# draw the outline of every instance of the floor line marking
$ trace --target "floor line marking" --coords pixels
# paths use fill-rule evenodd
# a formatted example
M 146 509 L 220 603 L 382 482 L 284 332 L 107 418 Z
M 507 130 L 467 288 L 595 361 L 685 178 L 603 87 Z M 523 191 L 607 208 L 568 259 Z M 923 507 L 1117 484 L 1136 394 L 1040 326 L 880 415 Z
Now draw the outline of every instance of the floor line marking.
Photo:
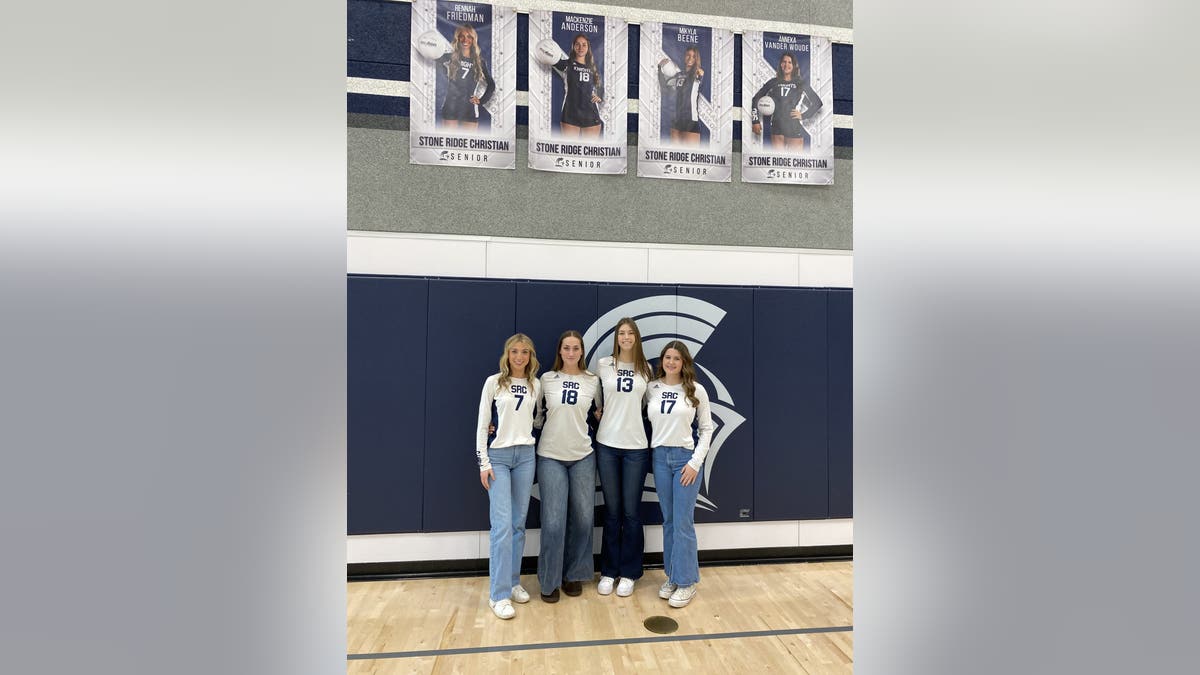
M 822 627 L 722 633 L 656 636 L 550 643 L 536 643 L 513 645 L 500 645 L 476 647 L 398 652 L 347 654 L 347 660 L 364 660 L 462 655 L 495 652 L 518 651 L 650 643 L 778 636 L 783 635 L 847 632 L 853 631 L 853 626 Z

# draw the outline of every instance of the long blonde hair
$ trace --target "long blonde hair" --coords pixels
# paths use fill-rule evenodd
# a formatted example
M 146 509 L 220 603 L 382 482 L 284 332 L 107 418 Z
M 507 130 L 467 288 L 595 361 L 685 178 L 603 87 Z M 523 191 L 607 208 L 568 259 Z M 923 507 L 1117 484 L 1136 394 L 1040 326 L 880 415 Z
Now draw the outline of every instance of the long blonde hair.
M 633 348 L 634 356 L 634 369 L 648 381 L 653 379 L 652 371 L 644 354 L 641 333 L 634 319 L 628 317 L 624 317 L 619 320 L 613 333 L 613 348 L 612 355 L 615 367 L 620 359 L 620 346 L 618 340 L 618 334 L 622 326 L 629 325 L 634 333 L 635 339 Z
M 460 35 L 468 35 L 473 39 L 469 58 L 473 66 L 472 71 L 476 82 L 484 79 L 481 53 L 477 33 L 474 27 L 468 24 L 461 24 L 454 31 L 454 48 L 450 63 L 452 73 L 456 71 L 462 60 L 461 50 L 459 47 Z
M 530 350 L 530 360 L 526 367 L 525 377 L 532 384 L 536 379 L 540 365 L 536 356 L 536 352 L 533 341 L 526 335 L 517 333 L 506 340 L 499 362 L 499 370 L 498 391 L 508 387 L 512 378 L 508 357 L 509 350 L 516 344 L 523 343 L 527 344 Z
M 676 340 L 668 343 L 663 347 L 657 369 L 656 377 L 661 380 L 665 375 L 665 371 L 662 365 L 662 359 L 668 349 L 674 349 L 678 351 L 682 359 L 681 374 L 682 382 L 686 397 L 693 408 L 697 408 L 699 403 L 696 393 L 694 362 L 687 347 L 683 342 Z

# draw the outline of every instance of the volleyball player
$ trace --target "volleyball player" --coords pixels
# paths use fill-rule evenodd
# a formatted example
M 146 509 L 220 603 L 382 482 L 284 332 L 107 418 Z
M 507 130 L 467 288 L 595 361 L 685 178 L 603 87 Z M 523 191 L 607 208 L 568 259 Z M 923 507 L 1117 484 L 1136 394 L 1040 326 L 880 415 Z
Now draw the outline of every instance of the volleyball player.
M 573 40 L 571 54 L 551 67 L 564 79 L 566 89 L 560 116 L 560 130 L 564 137 L 599 137 L 602 127 L 599 107 L 603 100 L 603 87 L 588 38 L 582 34 L 577 34 Z
M 757 101 L 764 96 L 771 96 L 775 105 L 771 123 L 771 146 L 792 151 L 802 151 L 808 134 L 802 123 L 811 121 L 817 114 L 823 103 L 808 81 L 801 76 L 795 54 L 789 51 L 781 54 L 776 76 L 763 85 L 750 101 L 752 131 L 756 136 L 762 133 L 760 114 L 757 108 Z
M 593 579 L 594 565 L 592 537 L 595 496 L 595 459 L 587 420 L 599 390 L 599 378 L 584 368 L 584 348 L 581 333 L 571 330 L 560 335 L 553 368 L 541 377 L 541 387 L 545 418 L 537 448 L 537 470 L 541 507 L 541 532 L 538 562 L 538 577 L 542 600 L 551 603 L 559 601 L 559 586 L 569 596 L 579 596 L 582 591 L 582 583 Z
M 644 354 L 639 330 L 635 321 L 627 317 L 619 319 L 614 335 L 612 354 L 599 360 L 598 369 L 601 386 L 599 406 L 595 414 L 600 421 L 596 436 L 597 463 L 605 505 L 601 553 L 601 577 L 596 590 L 601 595 L 610 595 L 616 585 L 617 596 L 626 597 L 633 593 L 635 582 L 643 576 L 644 532 L 640 511 L 643 487 L 650 465 L 648 442 L 643 419 L 643 401 L 647 385 L 653 376 Z
M 684 145 L 698 146 L 701 138 L 698 105 L 704 73 L 699 50 L 695 47 L 688 47 L 684 54 L 684 68 L 669 78 L 661 68 L 671 60 L 664 57 L 659 63 L 658 73 L 661 89 L 673 91 L 675 99 L 675 108 L 671 123 L 670 136 L 672 143 Z
M 499 372 L 487 378 L 483 386 L 478 412 L 476 448 L 482 485 L 488 491 L 490 524 L 489 543 L 489 605 L 498 618 L 510 619 L 516 614 L 511 602 L 528 603 L 530 596 L 520 583 L 520 567 L 525 543 L 525 526 L 535 470 L 535 441 L 532 435 L 540 391 L 537 375 L 539 366 L 532 340 L 523 334 L 515 334 L 506 341 L 499 363 Z M 493 408 L 497 416 L 494 440 L 488 445 L 489 429 Z
M 495 83 L 482 59 L 477 33 L 472 26 L 464 24 L 457 27 L 454 34 L 454 44 L 451 52 L 439 58 L 435 62 L 444 67 L 448 82 L 448 87 L 441 111 L 442 124 L 446 127 L 453 128 L 461 127 L 472 131 L 478 128 L 479 108 L 490 100 L 495 88 Z
M 708 396 L 704 387 L 696 382 L 693 361 L 686 344 L 676 340 L 668 343 L 662 350 L 655 380 L 649 383 L 645 397 L 648 417 L 652 426 L 653 467 L 655 484 L 663 517 L 663 558 L 667 581 L 659 588 L 659 596 L 677 608 L 687 606 L 696 594 L 699 579 L 698 547 L 694 523 L 694 511 L 700 485 L 699 476 L 714 430 Z M 693 442 L 692 424 L 697 426 L 698 440 Z

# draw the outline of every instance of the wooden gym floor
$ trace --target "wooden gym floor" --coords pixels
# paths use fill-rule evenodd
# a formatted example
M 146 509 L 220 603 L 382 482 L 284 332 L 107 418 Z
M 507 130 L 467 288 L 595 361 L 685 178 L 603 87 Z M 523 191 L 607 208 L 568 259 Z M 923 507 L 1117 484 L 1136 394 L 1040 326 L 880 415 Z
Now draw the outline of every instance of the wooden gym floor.
M 353 675 L 405 673 L 645 673 L 650 672 L 723 673 L 852 673 L 853 598 L 852 561 L 702 567 L 699 593 L 687 608 L 674 609 L 656 595 L 665 578 L 661 569 L 648 569 L 630 597 L 600 596 L 591 582 L 579 597 L 562 596 L 556 605 L 541 602 L 535 575 L 524 575 L 521 582 L 533 597 L 528 604 L 515 604 L 516 618 L 505 621 L 494 616 L 487 603 L 487 577 L 348 582 L 348 674 Z M 679 623 L 676 632 L 661 636 L 644 628 L 643 620 L 654 615 L 670 617 Z

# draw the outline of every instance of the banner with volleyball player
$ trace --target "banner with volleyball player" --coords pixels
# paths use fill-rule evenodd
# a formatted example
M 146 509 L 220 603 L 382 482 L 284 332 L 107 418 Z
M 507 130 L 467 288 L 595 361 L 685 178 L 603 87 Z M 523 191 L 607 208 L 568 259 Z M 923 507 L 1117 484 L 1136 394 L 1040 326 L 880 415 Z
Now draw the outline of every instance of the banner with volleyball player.
M 730 183 L 732 172 L 734 64 L 734 39 L 731 31 L 709 27 L 651 22 L 641 24 L 640 45 L 637 176 Z
M 598 174 L 625 174 L 627 163 L 627 109 L 628 47 L 627 22 L 620 18 L 566 12 L 535 10 L 529 14 L 528 166 L 536 170 Z
M 414 0 L 411 19 L 410 138 L 410 162 L 416 164 L 515 169 L 516 127 L 517 14 L 514 9 L 485 3 L 438 0 Z
M 745 183 L 833 184 L 834 180 L 834 161 L 832 47 L 828 38 L 774 32 L 746 31 L 743 36 L 742 155 L 741 179 Z

